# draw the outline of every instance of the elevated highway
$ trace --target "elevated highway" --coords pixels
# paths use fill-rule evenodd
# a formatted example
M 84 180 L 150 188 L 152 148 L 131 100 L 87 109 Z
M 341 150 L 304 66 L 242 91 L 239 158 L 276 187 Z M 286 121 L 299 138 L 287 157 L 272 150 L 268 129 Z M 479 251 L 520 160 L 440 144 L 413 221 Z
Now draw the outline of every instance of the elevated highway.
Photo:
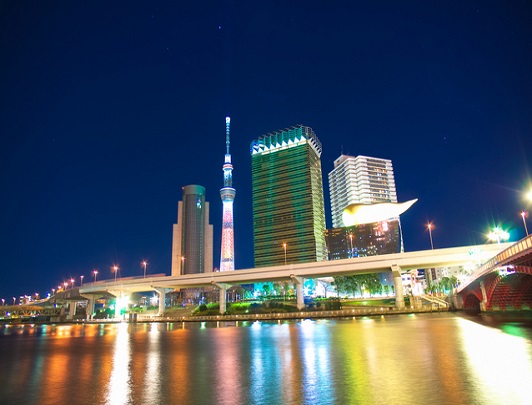
M 504 243 L 502 244 L 488 244 L 419 251 L 320 262 L 316 262 L 246 269 L 227 272 L 204 273 L 175 276 L 164 276 L 101 281 L 97 283 L 86 284 L 78 289 L 79 295 L 92 300 L 107 293 L 119 297 L 135 292 L 141 292 L 153 290 L 159 292 L 159 313 L 164 312 L 165 294 L 175 289 L 212 286 L 218 287 L 220 291 L 220 312 L 224 314 L 226 307 L 225 297 L 227 288 L 236 285 L 273 281 L 295 281 L 298 308 L 304 308 L 303 291 L 303 279 L 384 272 L 391 272 L 394 281 L 396 296 L 396 306 L 400 309 L 404 308 L 404 302 L 401 272 L 416 269 L 457 266 L 470 264 L 481 265 L 512 244 Z

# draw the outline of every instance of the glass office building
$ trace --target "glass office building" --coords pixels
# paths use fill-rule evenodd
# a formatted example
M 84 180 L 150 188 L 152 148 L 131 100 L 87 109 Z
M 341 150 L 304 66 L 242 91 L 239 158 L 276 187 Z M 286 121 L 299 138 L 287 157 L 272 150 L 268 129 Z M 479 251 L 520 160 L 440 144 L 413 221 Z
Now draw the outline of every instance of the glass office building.
M 395 253 L 400 253 L 402 244 L 399 219 L 393 219 L 353 226 L 329 229 L 326 230 L 326 238 L 329 260 L 346 259 L 356 257 L 361 257 Z
M 205 201 L 205 187 L 197 185 L 189 185 L 182 188 L 182 200 L 178 204 L 178 216 L 177 223 L 173 227 L 172 260 L 172 276 L 177 275 L 213 272 L 213 226 L 209 224 L 209 203 Z
M 321 163 L 320 159 L 322 148 L 318 138 L 310 127 L 299 125 L 264 135 L 253 141 L 250 148 L 252 159 L 252 188 L 255 267 L 298 263 L 327 260 L 327 252 L 325 240 L 325 217 Z

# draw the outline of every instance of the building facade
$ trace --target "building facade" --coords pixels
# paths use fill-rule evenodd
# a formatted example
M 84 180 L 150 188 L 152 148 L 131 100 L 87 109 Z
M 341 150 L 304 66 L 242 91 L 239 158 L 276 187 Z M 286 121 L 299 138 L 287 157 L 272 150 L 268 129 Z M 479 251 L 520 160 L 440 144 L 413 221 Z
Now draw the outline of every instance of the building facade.
M 343 154 L 334 161 L 334 169 L 328 174 L 332 220 L 333 228 L 340 228 L 345 226 L 342 219 L 342 214 L 345 208 L 352 204 L 370 204 L 386 202 L 397 203 L 397 197 L 393 169 L 391 160 L 362 156 L 355 157 Z
M 172 263 L 172 276 L 179 275 L 213 272 L 213 226 L 209 224 L 209 203 L 205 201 L 205 187 L 198 185 L 189 185 L 182 188 L 182 200 L 178 204 L 177 224 L 173 224 Z
M 329 260 L 345 259 L 357 257 L 373 256 L 377 255 L 397 253 L 401 252 L 401 236 L 399 219 L 392 219 L 377 222 L 347 227 L 328 229 L 326 231 L 326 238 Z
M 312 129 L 305 126 L 299 125 L 261 136 L 251 143 L 250 151 L 252 158 L 252 190 L 253 212 L 254 256 L 255 267 L 328 260 L 325 239 L 325 217 L 321 163 L 320 158 L 322 150 L 321 144 Z
M 226 117 L 226 151 L 223 168 L 224 178 L 224 187 L 220 190 L 220 194 L 223 205 L 222 230 L 221 248 L 220 271 L 231 271 L 235 269 L 234 256 L 234 233 L 233 210 L 233 203 L 236 195 L 236 191 L 232 185 L 232 173 L 233 167 L 231 162 L 230 147 L 230 117 Z

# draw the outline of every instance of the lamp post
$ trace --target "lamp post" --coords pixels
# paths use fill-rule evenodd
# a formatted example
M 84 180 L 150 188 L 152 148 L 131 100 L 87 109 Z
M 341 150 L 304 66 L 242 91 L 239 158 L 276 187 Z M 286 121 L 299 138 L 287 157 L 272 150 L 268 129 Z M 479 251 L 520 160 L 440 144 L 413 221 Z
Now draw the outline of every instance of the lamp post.
M 142 263 L 144 270 L 144 279 L 146 276 L 146 271 L 147 265 L 147 261 L 143 260 L 145 261 L 142 261 Z
M 428 223 L 427 226 L 427 228 L 429 232 L 430 243 L 431 245 L 431 250 L 433 250 L 434 249 L 432 235 L 433 224 L 432 223 Z
M 5 306 L 5 299 L 2 298 L 2 306 Z
M 351 254 L 351 258 L 353 258 L 353 233 L 350 233 L 349 236 L 350 240 Z
M 64 281 L 66 282 L 63 283 L 64 289 L 65 292 L 67 290 L 68 282 Z
M 75 282 L 74 278 L 71 278 L 70 281 L 72 286 L 71 287 L 73 290 L 74 286 L 74 282 Z
M 182 276 L 183 272 L 184 266 L 185 257 L 183 256 L 181 256 L 181 266 L 180 273 Z
M 56 288 L 52 288 L 52 295 L 54 295 L 56 290 L 54 289 Z
M 84 275 L 81 275 L 80 278 L 80 282 L 81 280 L 80 285 L 81 287 L 83 284 Z
M 12 297 L 13 299 L 13 305 L 15 305 L 16 301 L 16 297 Z
M 115 283 L 117 279 L 117 274 L 119 269 L 118 266 L 115 265 L 111 268 L 114 270 L 115 274 Z
M 98 272 L 97 270 L 93 270 L 94 278 L 94 283 L 96 283 L 96 279 Z
M 287 243 L 285 242 L 283 242 L 284 254 L 284 264 L 286 267 L 287 263 Z
M 527 212 L 523 210 L 520 214 L 522 218 L 526 234 L 527 237 L 529 235 L 527 227 L 525 218 L 528 217 L 528 213 Z

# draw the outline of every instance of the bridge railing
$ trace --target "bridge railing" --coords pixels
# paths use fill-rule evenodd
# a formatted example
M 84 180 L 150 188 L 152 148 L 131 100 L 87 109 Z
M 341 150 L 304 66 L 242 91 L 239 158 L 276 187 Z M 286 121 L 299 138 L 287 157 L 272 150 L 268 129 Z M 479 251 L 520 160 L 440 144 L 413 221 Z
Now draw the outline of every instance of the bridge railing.
M 475 280 L 482 276 L 491 272 L 497 268 L 505 265 L 518 258 L 520 254 L 532 250 L 532 234 L 531 234 L 497 254 L 491 259 L 480 267 L 467 278 L 464 281 L 457 289 L 459 293 Z

